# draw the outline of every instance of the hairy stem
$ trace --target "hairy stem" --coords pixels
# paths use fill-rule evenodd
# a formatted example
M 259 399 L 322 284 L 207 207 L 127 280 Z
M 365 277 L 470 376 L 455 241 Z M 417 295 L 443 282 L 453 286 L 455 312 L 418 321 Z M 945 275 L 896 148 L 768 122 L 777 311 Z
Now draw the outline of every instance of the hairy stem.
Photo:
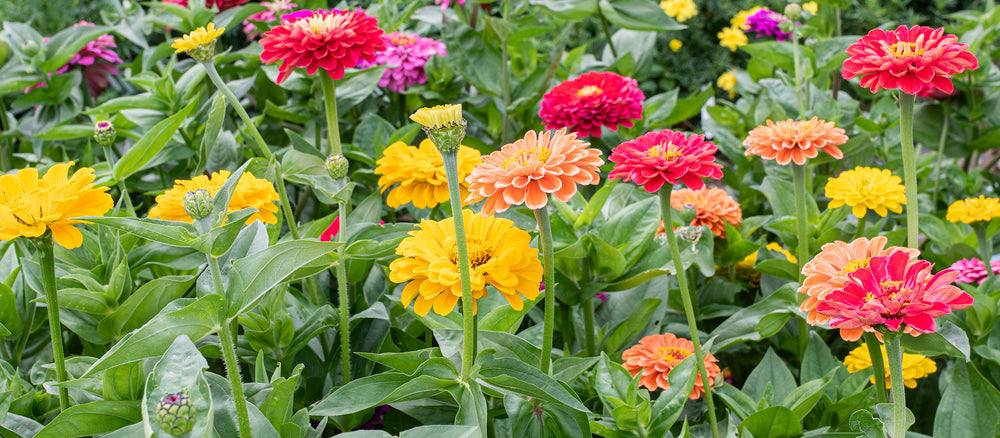
M 800 165 L 792 164 L 794 193 L 795 197 L 798 245 L 797 250 L 798 255 L 797 257 L 799 277 L 799 282 L 802 282 L 804 276 L 802 272 L 804 265 L 809 258 L 810 252 L 809 253 L 808 218 L 806 208 L 806 190 L 805 165 Z M 808 342 L 808 335 L 809 329 L 807 321 L 800 317 L 798 322 L 799 334 L 799 353 L 804 355 Z M 862 226 L 863 218 L 859 223 L 859 228 Z M 800 300 L 804 298 L 800 296 Z
M 901 438 L 905 437 L 907 427 L 906 416 L 905 389 L 903 379 L 901 337 L 897 332 L 891 334 L 883 335 L 885 343 L 890 374 L 894 422 L 893 423 L 893 432 L 890 437 L 897 438 Z
M 594 298 L 590 298 L 582 302 L 585 331 L 585 349 L 587 356 L 596 356 L 595 324 L 594 315 Z
M 917 198 L 918 192 L 913 135 L 913 119 L 914 95 L 900 93 L 899 97 L 900 107 L 900 125 L 902 156 L 904 168 L 904 180 L 906 203 L 907 245 L 911 248 L 918 249 L 918 215 L 919 211 Z
M 34 240 L 39 250 L 40 261 L 39 261 L 42 279 L 42 284 L 46 300 L 46 305 L 56 372 L 56 383 L 62 383 L 67 380 L 62 333 L 58 295 L 55 278 L 54 242 L 50 232 L 41 237 Z M 69 399 L 67 387 L 58 387 L 60 410 L 65 411 L 69 406 Z
M 543 339 L 541 350 L 540 371 L 551 374 L 550 360 L 553 342 L 553 337 L 555 321 L 555 307 L 556 303 L 555 290 L 553 241 L 547 206 L 533 210 L 539 229 L 539 244 L 542 250 L 543 270 L 543 277 L 545 288 Z M 563 336 L 572 336 L 569 332 Z M 593 316 L 591 307 L 591 317 Z
M 872 366 L 876 389 L 876 396 L 878 403 L 885 403 L 888 401 L 887 397 L 885 379 L 885 365 L 883 361 L 883 356 L 880 347 L 881 343 L 874 333 L 865 332 L 863 336 L 872 361 Z
M 462 292 L 463 334 L 462 377 L 470 380 L 472 367 L 476 350 L 476 333 L 471 284 L 471 276 L 464 222 L 464 213 L 462 209 L 457 159 L 458 148 L 456 147 L 442 154 L 449 191 L 449 195 L 455 232 L 460 277 Z

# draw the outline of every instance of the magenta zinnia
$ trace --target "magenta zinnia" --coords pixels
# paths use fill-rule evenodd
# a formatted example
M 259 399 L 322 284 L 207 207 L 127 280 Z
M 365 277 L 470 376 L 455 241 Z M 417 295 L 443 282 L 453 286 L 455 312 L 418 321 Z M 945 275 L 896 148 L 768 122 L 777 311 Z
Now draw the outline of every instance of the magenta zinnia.
M 281 62 L 277 83 L 281 83 L 288 78 L 296 67 L 305 68 L 308 74 L 313 75 L 321 68 L 334 80 L 344 77 L 344 69 L 355 67 L 360 60 L 374 61 L 376 52 L 386 49 L 382 36 L 383 31 L 377 27 L 377 20 L 361 11 L 349 11 L 335 10 L 329 11 L 317 10 L 307 14 L 291 14 L 284 16 L 282 24 L 266 32 L 260 43 L 262 47 L 261 60 L 266 64 Z
M 972 259 L 962 259 L 951 265 L 950 269 L 957 270 L 959 274 L 955 281 L 961 283 L 970 283 L 981 284 L 989 277 L 985 265 L 982 260 L 974 258 Z M 994 274 L 1000 274 L 1000 260 L 995 260 L 990 263 Z
M 443 42 L 413 34 L 394 32 L 385 36 L 386 50 L 376 53 L 375 65 L 384 65 L 388 66 L 379 82 L 379 86 L 384 87 L 401 94 L 408 86 L 426 83 L 427 79 L 424 67 L 430 57 L 436 55 L 447 56 L 446 48 Z
M 609 179 L 623 179 L 643 186 L 645 190 L 651 193 L 657 192 L 665 182 L 675 186 L 680 181 L 695 191 L 704 187 L 703 178 L 718 179 L 722 177 L 721 165 L 715 162 L 715 153 L 717 148 L 713 143 L 705 141 L 703 135 L 687 135 L 669 130 L 663 130 L 646 134 L 634 140 L 623 143 L 613 150 L 609 160 L 617 163 L 609 175 Z
M 860 328 L 871 333 L 879 330 L 896 332 L 903 331 L 915 336 L 924 333 L 933 333 L 936 329 L 935 319 L 952 311 L 969 307 L 974 303 L 972 297 L 951 284 L 959 275 L 959 271 L 948 269 L 932 275 L 931 270 L 934 264 L 921 260 L 911 259 L 909 254 L 897 250 L 888 256 L 871 257 L 868 266 L 852 271 L 843 289 L 834 291 L 819 302 L 816 311 L 831 318 L 830 323 L 832 328 L 853 329 Z
M 874 93 L 882 89 L 899 89 L 904 93 L 916 95 L 930 85 L 949 95 L 954 89 L 949 76 L 978 68 L 978 61 L 974 55 L 967 51 L 968 45 L 959 42 L 955 35 L 945 35 L 943 28 L 934 29 L 923 26 L 908 27 L 903 25 L 892 31 L 875 29 L 847 48 L 848 59 L 844 61 L 842 75 L 846 79 L 860 77 L 860 84 Z
M 539 115 L 545 123 L 547 129 L 557 129 L 566 128 L 583 136 L 600 136 L 602 125 L 616 131 L 619 126 L 629 128 L 633 126 L 632 120 L 642 119 L 644 94 L 638 87 L 636 80 L 610 72 L 588 72 L 575 79 L 562 82 L 543 96 Z
M 114 64 L 122 64 L 122 60 L 113 49 L 118 47 L 112 34 L 104 34 L 89 42 L 78 52 L 73 55 L 66 64 L 56 70 L 54 74 L 62 74 L 75 67 L 79 68 L 87 84 L 88 90 L 92 96 L 99 97 L 108 85 L 110 76 L 117 76 L 120 72 Z M 80 21 L 73 26 L 94 26 L 94 24 L 86 21 Z

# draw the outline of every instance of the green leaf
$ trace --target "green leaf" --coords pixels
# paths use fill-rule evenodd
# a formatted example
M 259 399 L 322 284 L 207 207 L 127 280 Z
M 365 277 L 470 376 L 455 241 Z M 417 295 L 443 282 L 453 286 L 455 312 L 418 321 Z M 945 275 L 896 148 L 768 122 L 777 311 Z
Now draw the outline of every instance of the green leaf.
M 571 393 L 551 377 L 541 371 L 536 367 L 518 359 L 506 357 L 496 358 L 488 356 L 480 362 L 480 378 L 491 385 L 542 400 L 561 404 L 582 412 L 588 412 L 587 408 Z
M 1000 392 L 972 366 L 960 361 L 955 361 L 951 367 L 949 375 L 950 382 L 943 392 L 935 414 L 933 436 L 961 438 L 968 437 L 983 437 L 994 436 L 998 425 L 996 419 L 1000 417 Z
M 789 408 L 782 406 L 775 406 L 760 411 L 746 418 L 740 425 L 740 429 L 749 432 L 755 437 L 782 438 L 796 438 L 802 436 L 802 426 L 799 420 Z
M 698 373 L 696 369 L 696 361 L 693 354 L 683 360 L 669 372 L 668 377 L 670 387 L 662 392 L 658 397 L 652 408 L 652 421 L 650 425 L 651 436 L 665 436 L 667 432 L 680 416 L 694 386 Z
M 765 388 L 769 383 L 774 388 L 773 401 L 784 400 L 797 386 L 793 376 L 781 358 L 769 347 L 766 353 L 761 361 L 748 376 L 742 391 L 755 400 L 759 400 L 764 396 Z
M 795 72 L 792 44 L 788 42 L 767 41 L 763 42 L 751 43 L 740 48 L 750 54 L 752 57 L 766 61 L 787 72 Z M 812 52 L 808 47 L 800 46 L 804 59 L 808 60 L 813 57 Z
M 16 306 L 15 296 L 10 287 L 3 283 L 0 283 L 0 326 L 4 327 L 9 331 L 7 335 L 16 335 L 20 333 L 21 329 L 21 319 Z
M 213 147 L 218 139 L 220 133 L 224 122 L 227 108 L 225 98 L 221 93 L 217 93 L 213 96 L 211 107 L 210 107 L 203 137 L 199 147 L 198 162 L 195 168 L 196 172 L 204 171 L 207 164 L 207 160 L 211 153 Z
M 430 425 L 418 427 L 401 432 L 399 438 L 439 438 L 443 437 L 454 438 L 469 438 L 476 437 L 481 435 L 479 428 L 474 426 L 458 425 Z
M 861 409 L 854 412 L 850 417 L 850 424 L 853 429 L 864 433 L 864 436 L 868 438 L 885 438 L 883 423 L 879 420 L 874 418 L 872 412 L 865 409 Z
M 279 377 L 270 382 L 273 389 L 261 405 L 261 412 L 277 429 L 291 417 L 294 398 L 294 393 L 298 386 L 304 364 L 298 364 L 293 370 L 292 374 L 287 378 Z
M 649 323 L 652 315 L 660 304 L 661 300 L 657 298 L 646 298 L 635 305 L 634 313 L 611 331 L 606 340 L 603 342 L 602 351 L 611 355 L 617 354 L 627 345 L 631 344 L 635 339 Z
M 902 345 L 907 352 L 921 354 L 928 356 L 946 355 L 970 361 L 971 352 L 968 337 L 964 330 L 960 328 L 950 321 L 945 321 L 937 326 L 937 332 L 924 334 L 917 336 L 905 336 L 901 337 Z
M 597 12 L 597 4 L 591 0 L 529 0 L 529 4 L 543 7 L 551 12 L 553 16 L 567 20 L 580 20 L 591 16 Z
M 689 119 L 700 113 L 701 109 L 705 106 L 706 102 L 714 95 L 714 89 L 711 87 L 707 87 L 697 93 L 693 93 L 687 97 L 678 99 L 669 115 L 660 123 L 664 126 L 671 126 Z
M 102 372 L 102 394 L 105 400 L 141 400 L 145 381 L 145 374 L 143 371 L 143 362 L 132 362 L 108 369 Z
M 113 173 L 115 180 L 121 180 L 139 171 L 159 153 L 174 134 L 191 111 L 197 106 L 198 100 L 193 100 L 184 109 L 158 123 L 128 150 L 115 164 Z
M 879 403 L 875 405 L 875 412 L 885 425 L 887 431 L 894 430 L 895 426 L 895 415 L 894 404 L 890 403 Z M 905 428 L 908 428 L 913 425 L 915 421 L 915 417 L 909 409 L 904 407 L 904 420 L 906 424 Z
M 57 70 L 68 62 L 72 56 L 78 52 L 90 42 L 102 35 L 109 33 L 112 29 L 105 26 L 75 26 L 64 29 L 50 38 L 45 44 L 47 59 L 41 65 L 42 70 L 46 72 L 53 72 Z
M 94 135 L 94 127 L 90 125 L 77 124 L 65 125 L 57 126 L 35 137 L 44 140 L 65 140 L 90 137 Z
M 455 424 L 473 426 L 479 428 L 480 432 L 482 438 L 487 438 L 488 420 L 488 407 L 480 384 L 476 381 L 471 381 L 466 383 L 464 382 L 450 390 L 453 397 L 458 404 L 459 408 L 455 420 Z
M 171 302 L 185 294 L 194 284 L 196 277 L 192 276 L 178 275 L 180 276 L 167 276 L 156 278 L 142 285 L 115 310 L 100 322 L 98 330 L 102 337 L 111 338 L 133 330 L 144 324 L 152 318 Z
M 97 401 L 71 407 L 61 413 L 35 435 L 35 438 L 68 438 L 88 436 L 111 432 L 118 429 L 141 421 L 141 412 L 139 403 L 134 401 Z
M 723 401 L 737 416 L 741 420 L 745 419 L 757 411 L 757 402 L 734 386 L 726 384 L 714 389 L 714 394 L 720 397 Z
M 781 402 L 780 405 L 791 409 L 798 419 L 803 419 L 812 409 L 824 394 L 824 389 L 829 385 L 834 374 L 837 370 L 832 368 L 824 378 L 812 380 L 804 383 L 790 392 Z
M 479 90 L 496 96 L 501 94 L 500 83 L 501 59 L 499 50 L 496 45 L 486 43 L 479 32 L 469 26 L 448 26 L 444 36 L 445 42 L 450 49 L 448 58 L 465 79 Z
M 116 217 L 94 217 L 76 218 L 84 221 L 107 226 L 139 236 L 152 241 L 180 247 L 189 247 L 197 238 L 197 233 L 193 225 L 182 222 L 142 218 Z
M 147 378 L 142 403 L 143 408 L 142 419 L 146 430 L 151 430 L 153 435 L 166 437 L 172 435 L 160 427 L 157 420 L 157 410 L 160 400 L 167 395 L 182 392 L 188 396 L 192 404 L 193 414 L 197 419 L 192 428 L 185 436 L 208 438 L 212 436 L 213 426 L 213 401 L 211 391 L 203 374 L 204 370 L 208 368 L 208 363 L 188 337 L 180 334 L 173 342 L 156 364 Z
M 516 331 L 519 327 L 525 315 L 541 301 L 544 295 L 540 294 L 535 300 L 522 299 L 523 305 L 522 310 L 516 310 L 511 306 L 505 305 L 499 306 L 480 318 L 478 322 L 480 330 L 510 332 Z
M 282 283 L 298 269 L 317 259 L 332 253 L 340 244 L 332 242 L 323 242 L 299 240 L 279 243 L 264 250 L 235 261 L 230 273 L 227 291 L 230 296 L 227 317 L 230 318 L 248 311 L 270 290 Z
M 760 340 L 764 338 L 758 328 L 774 329 L 772 326 L 761 327 L 759 322 L 766 317 L 780 313 L 794 314 L 799 309 L 795 301 L 797 292 L 795 286 L 790 284 L 781 288 L 761 301 L 739 311 L 731 316 L 716 328 L 708 338 L 716 338 L 716 353 L 730 346 L 743 342 Z
M 451 362 L 443 358 L 435 358 L 423 363 L 411 376 L 403 373 L 388 372 L 353 380 L 329 394 L 325 397 L 310 410 L 310 416 L 330 416 L 345 415 L 361 411 L 368 408 L 398 401 L 413 400 L 429 397 L 442 392 L 453 390 L 459 386 L 458 377 Z
M 665 31 L 686 29 L 686 26 L 679 24 L 663 12 L 657 3 L 640 0 L 598 0 L 599 8 L 609 22 L 627 29 L 645 31 Z

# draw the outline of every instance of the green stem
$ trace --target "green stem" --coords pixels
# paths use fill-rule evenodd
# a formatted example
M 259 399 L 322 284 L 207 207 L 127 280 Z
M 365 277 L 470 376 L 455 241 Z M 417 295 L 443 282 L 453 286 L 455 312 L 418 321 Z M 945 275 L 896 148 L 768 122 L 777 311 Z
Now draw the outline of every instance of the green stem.
M 944 154 L 944 150 L 948 136 L 950 124 L 950 119 L 949 114 L 951 105 L 943 104 L 943 125 L 938 147 L 934 173 L 935 177 L 934 189 L 932 193 L 932 208 L 936 208 L 937 204 L 939 187 L 941 178 L 940 170 L 942 161 L 945 159 Z
M 608 22 L 606 18 L 602 12 L 598 8 L 598 14 L 601 20 L 602 28 L 604 33 L 606 37 L 607 42 L 612 54 L 617 61 L 619 55 L 614 45 L 612 40 L 612 36 L 610 32 Z
M 587 356 L 596 356 L 595 324 L 594 317 L 594 299 L 590 298 L 582 302 L 583 307 L 583 311 L 585 331 L 585 349 Z
M 792 171 L 796 210 L 797 234 L 798 242 L 797 253 L 799 278 L 799 282 L 803 281 L 804 276 L 802 272 L 804 265 L 809 259 L 810 251 L 809 253 L 808 219 L 806 207 L 806 190 L 805 165 L 800 165 L 792 164 Z M 798 324 L 799 332 L 799 348 L 800 354 L 804 354 L 808 343 L 808 336 L 809 330 L 808 323 L 804 318 L 799 318 Z M 800 296 L 798 301 L 802 301 L 806 297 Z
M 864 217 L 860 217 L 862 218 L 858 218 L 858 222 L 856 231 L 854 239 L 856 239 L 855 240 L 859 238 L 864 237 L 864 233 L 866 226 L 866 218 Z
M 135 217 L 135 212 L 124 181 L 120 179 L 117 184 L 121 197 L 126 207 L 127 212 L 131 215 Z M 105 158 L 111 169 L 113 169 L 115 162 L 113 159 L 112 149 L 110 145 L 102 145 Z M 119 208 L 116 204 L 116 210 Z
M 60 311 L 58 301 L 58 294 L 55 279 L 54 243 L 50 232 L 34 240 L 39 250 L 42 284 L 45 296 L 56 371 L 56 383 L 64 383 L 67 379 L 60 316 Z M 69 408 L 69 398 L 67 388 L 60 386 L 58 389 L 60 410 L 64 411 Z
M 805 105 L 801 86 L 800 61 L 800 51 L 795 28 L 793 25 L 792 36 L 793 57 L 794 83 L 797 98 L 799 114 L 799 119 L 805 116 Z
M 441 151 L 444 164 L 449 191 L 449 197 L 455 232 L 459 269 L 462 291 L 463 335 L 462 376 L 465 380 L 471 379 L 471 372 L 476 349 L 475 341 L 476 337 L 473 305 L 474 305 L 471 287 L 471 276 L 464 222 L 464 213 L 462 209 L 457 160 L 457 146 L 448 151 Z
M 911 248 L 918 249 L 918 214 L 919 210 L 917 197 L 918 191 L 913 139 L 913 121 L 914 95 L 900 93 L 899 99 L 900 105 L 900 125 L 902 156 L 904 168 L 904 181 L 906 201 L 907 237 L 907 245 Z
M 979 245 L 980 255 L 985 267 L 989 279 L 995 275 L 991 265 L 991 260 L 993 253 L 992 236 L 988 236 L 986 232 L 989 222 L 980 222 L 973 226 Z
M 691 296 L 688 289 L 687 281 L 679 248 L 674 234 L 672 216 L 672 208 L 670 203 L 672 186 L 665 183 L 659 192 L 661 212 L 666 235 L 674 263 L 675 275 L 678 281 L 681 296 L 695 352 L 696 362 L 703 384 L 713 438 L 718 438 L 719 434 L 712 393 L 711 384 L 707 370 L 704 363 L 705 355 L 700 342 Z
M 510 142 L 510 138 L 508 132 L 510 123 L 509 108 L 511 102 L 510 83 L 509 46 L 508 38 L 504 37 L 501 43 L 501 54 L 502 60 L 501 65 L 502 81 L 501 79 L 502 95 L 502 100 L 504 107 L 501 129 L 501 140 L 502 144 L 506 144 Z M 506 20 L 510 12 L 510 4 L 512 0 L 503 0 L 503 19 Z
M 872 361 L 872 366 L 876 389 L 876 396 L 878 403 L 888 403 L 886 390 L 885 377 L 885 366 L 882 353 L 880 346 L 881 342 L 874 333 L 865 332 L 863 336 Z
M 251 432 L 247 407 L 241 378 L 239 364 L 235 352 L 233 334 L 234 328 L 228 322 L 224 322 L 219 331 L 220 341 L 229 380 L 232 387 L 237 416 L 240 438 L 251 438 Z M 209 254 L 206 254 L 216 293 L 226 298 L 226 296 L 217 259 Z
M 339 130 L 339 117 L 337 108 L 335 83 L 334 80 L 327 75 L 321 73 L 320 76 L 323 94 L 325 114 L 328 130 L 327 129 L 328 145 L 329 149 L 328 153 L 337 155 L 342 154 L 342 148 Z
M 540 370 L 551 375 L 550 361 L 553 342 L 553 338 L 555 319 L 555 311 L 556 299 L 555 295 L 554 256 L 551 226 L 547 206 L 533 210 L 539 229 L 539 243 L 541 247 L 544 273 L 543 277 L 545 289 L 543 340 L 541 351 Z M 591 307 L 591 324 L 593 323 L 592 306 Z M 572 336 L 572 333 L 565 333 L 564 336 Z M 588 344 L 588 355 L 590 350 Z M 591 334 L 585 337 L 590 338 Z
M 890 437 L 897 438 L 904 438 L 907 428 L 906 416 L 905 389 L 903 379 L 901 337 L 899 333 L 892 333 L 883 335 L 885 342 L 886 349 L 890 374 L 894 421 L 893 422 L 893 432 Z

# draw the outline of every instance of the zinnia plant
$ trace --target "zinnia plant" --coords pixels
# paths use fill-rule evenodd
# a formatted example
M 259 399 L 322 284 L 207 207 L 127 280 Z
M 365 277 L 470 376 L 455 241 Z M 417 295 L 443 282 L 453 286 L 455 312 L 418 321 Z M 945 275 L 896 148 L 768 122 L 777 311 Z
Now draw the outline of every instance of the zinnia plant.
M 557 129 L 566 128 L 578 135 L 600 137 L 602 125 L 614 131 L 621 127 L 629 128 L 633 126 L 632 120 L 642 119 L 644 94 L 638 87 L 637 80 L 610 72 L 588 72 L 575 79 L 565 81 L 550 90 L 543 96 L 539 113 L 547 129 Z
M 694 344 L 690 340 L 676 337 L 673 333 L 666 333 L 661 335 L 652 335 L 643 337 L 637 344 L 624 351 L 622 355 L 623 367 L 631 373 L 633 377 L 642 374 L 638 383 L 651 391 L 659 389 L 668 389 L 670 385 L 668 378 L 669 372 L 683 360 L 694 353 Z M 711 353 L 706 351 L 704 360 L 699 368 L 707 370 L 706 375 L 699 371 L 689 398 L 695 400 L 708 393 L 721 372 L 718 361 Z M 709 389 L 706 391 L 706 382 Z
M 957 223 L 961 222 L 971 225 L 977 237 L 980 253 L 982 260 L 992 260 L 993 250 L 992 240 L 994 236 L 987 234 L 987 229 L 991 221 L 1000 216 L 1000 198 L 987 198 L 982 195 L 978 198 L 969 198 L 957 201 L 948 207 L 946 218 L 949 222 Z M 988 277 L 992 277 L 994 273 L 992 269 L 985 270 Z
M 865 219 L 868 210 L 873 210 L 877 214 L 884 217 L 891 211 L 895 213 L 902 213 L 902 205 L 906 205 L 905 188 L 901 183 L 902 179 L 893 175 L 890 170 L 865 167 L 858 167 L 843 172 L 838 176 L 827 181 L 825 188 L 825 195 L 831 199 L 828 208 L 832 209 L 847 205 L 852 208 L 852 212 L 858 219 L 857 237 L 861 237 L 864 229 Z
M 148 217 L 166 220 L 192 223 L 194 220 L 184 208 L 184 199 L 186 194 L 200 189 L 206 189 L 213 198 L 229 178 L 230 172 L 225 170 L 212 173 L 211 176 L 199 175 L 189 180 L 176 180 L 173 187 L 155 198 L 157 204 L 150 209 Z M 227 214 L 247 208 L 253 208 L 258 210 L 245 221 L 249 224 L 256 220 L 271 224 L 277 223 L 276 214 L 279 208 L 275 204 L 279 197 L 273 186 L 269 181 L 256 177 L 248 172 L 244 172 L 240 178 L 230 201 Z
M 960 283 L 981 284 L 989 277 L 986 266 L 981 259 L 962 259 L 949 266 L 960 273 L 955 281 Z M 994 275 L 1000 272 L 1000 260 L 995 260 L 990 263 L 990 269 Z
M 430 139 L 424 139 L 417 148 L 401 142 L 396 142 L 388 146 L 383 152 L 383 157 L 377 160 L 374 173 L 379 176 L 378 184 L 381 192 L 389 191 L 386 201 L 387 205 L 395 209 L 410 202 L 417 208 L 432 208 L 449 201 L 449 193 L 442 154 Z M 457 154 L 461 199 L 469 196 L 468 183 L 465 179 L 472 173 L 475 166 L 482 161 L 480 151 L 461 144 Z
M 742 220 L 742 211 L 739 203 L 730 196 L 724 189 L 707 187 L 698 190 L 684 189 L 675 190 L 671 195 L 670 203 L 673 208 L 680 210 L 692 207 L 695 211 L 695 216 L 689 225 L 694 226 L 707 225 L 715 235 L 721 238 L 726 238 L 725 224 L 729 223 L 732 227 L 738 227 Z

